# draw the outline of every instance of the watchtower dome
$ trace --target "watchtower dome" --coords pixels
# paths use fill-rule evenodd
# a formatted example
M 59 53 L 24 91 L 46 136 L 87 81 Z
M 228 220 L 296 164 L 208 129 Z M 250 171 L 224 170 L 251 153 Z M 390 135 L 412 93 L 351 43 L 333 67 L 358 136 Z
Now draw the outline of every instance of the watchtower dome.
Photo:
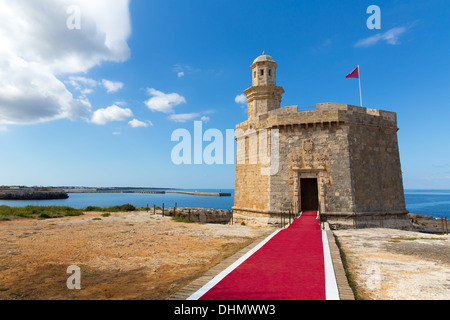
M 271 56 L 267 55 L 263 51 L 263 54 L 254 60 L 253 64 L 251 65 L 252 73 L 252 87 L 243 92 L 246 94 L 248 102 L 248 117 L 250 122 L 254 122 L 259 120 L 259 116 L 266 114 L 270 111 L 280 108 L 282 96 L 284 89 L 276 85 L 276 70 L 278 66 L 277 64 Z
M 267 55 L 263 51 L 263 54 L 256 59 L 251 66 L 253 73 L 253 77 L 252 86 L 262 86 L 267 85 L 276 86 L 276 70 L 278 66 L 272 57 Z

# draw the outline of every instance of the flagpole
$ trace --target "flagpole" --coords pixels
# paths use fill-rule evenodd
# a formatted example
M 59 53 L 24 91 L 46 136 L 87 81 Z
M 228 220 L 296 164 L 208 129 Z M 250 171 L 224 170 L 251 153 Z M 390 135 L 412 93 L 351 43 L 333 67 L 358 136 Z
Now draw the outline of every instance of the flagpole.
M 361 86 L 361 78 L 360 67 L 358 64 L 358 71 L 359 85 L 360 95 L 360 99 L 361 107 L 363 107 L 362 97 Z

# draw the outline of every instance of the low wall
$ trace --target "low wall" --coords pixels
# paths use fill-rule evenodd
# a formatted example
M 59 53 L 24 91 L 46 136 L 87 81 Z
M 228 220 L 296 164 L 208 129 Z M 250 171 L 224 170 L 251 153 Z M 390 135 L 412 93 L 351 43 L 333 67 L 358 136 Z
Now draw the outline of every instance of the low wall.
M 176 208 L 176 215 L 183 219 L 186 219 L 192 222 L 202 223 L 221 224 L 226 224 L 231 223 L 232 219 L 232 211 L 224 210 L 209 209 L 199 208 Z M 174 208 L 170 208 L 166 213 L 171 216 L 174 216 Z
M 325 215 L 322 219 L 327 222 L 332 230 L 354 229 L 375 228 L 388 228 L 404 230 L 412 230 L 413 226 L 411 220 L 406 212 L 404 213 L 390 213 L 386 214 L 380 213 L 376 213 L 358 214 L 354 215 L 350 214 L 346 215 Z

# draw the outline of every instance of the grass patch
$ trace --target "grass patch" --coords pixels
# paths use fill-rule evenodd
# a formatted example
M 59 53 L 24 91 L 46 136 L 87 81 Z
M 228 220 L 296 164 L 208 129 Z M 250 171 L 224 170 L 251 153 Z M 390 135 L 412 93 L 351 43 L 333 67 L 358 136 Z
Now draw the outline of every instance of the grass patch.
M 335 237 L 335 241 L 337 246 L 338 247 L 341 259 L 347 279 L 349 285 L 352 290 L 355 300 L 364 300 L 362 296 L 358 293 L 358 285 L 356 281 L 354 279 L 349 269 L 349 268 L 346 256 L 344 252 L 341 247 L 341 246 L 337 237 Z
M 100 216 L 104 217 L 109 217 L 112 215 L 109 213 L 105 213 Z
M 130 204 L 125 204 L 120 206 L 104 207 L 106 208 L 91 206 L 89 206 L 83 210 L 86 212 L 105 212 L 109 213 L 114 212 L 130 212 L 135 211 L 138 209 L 136 207 Z
M 103 219 L 99 218 L 94 218 L 91 220 L 95 221 L 99 221 Z
M 123 204 L 125 205 L 102 208 L 101 207 L 89 206 L 84 209 L 79 209 L 63 206 L 42 206 L 10 207 L 4 205 L 0 206 L 0 221 L 9 221 L 13 218 L 21 217 L 19 218 L 40 219 L 48 219 L 65 217 L 80 216 L 84 214 L 84 212 L 104 212 L 103 217 L 108 217 L 111 212 L 131 212 L 139 210 L 136 207 L 130 204 Z
M 171 220 L 176 222 L 185 223 L 194 223 L 186 218 L 183 218 L 177 215 L 173 217 L 172 216 Z
M 46 213 L 42 212 L 43 213 L 40 213 L 38 217 L 42 219 L 50 219 L 51 217 L 52 216 Z
M 44 219 L 57 218 L 68 216 L 78 216 L 83 215 L 82 210 L 69 207 L 48 206 L 48 207 L 29 206 L 21 208 L 12 207 L 4 206 L 0 206 L 0 220 L 6 221 L 13 217 L 31 218 L 35 219 L 36 218 Z

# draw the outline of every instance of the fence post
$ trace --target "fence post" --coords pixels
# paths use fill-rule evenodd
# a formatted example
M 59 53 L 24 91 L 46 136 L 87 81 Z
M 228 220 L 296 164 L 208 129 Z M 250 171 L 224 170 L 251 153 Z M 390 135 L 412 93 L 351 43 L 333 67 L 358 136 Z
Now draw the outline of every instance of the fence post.
M 446 233 L 448 236 L 448 228 L 447 221 L 447 217 L 445 217 L 445 223 Z
M 156 215 L 156 205 L 154 203 L 154 215 Z
M 163 202 L 162 209 L 162 215 L 164 218 L 164 204 Z

